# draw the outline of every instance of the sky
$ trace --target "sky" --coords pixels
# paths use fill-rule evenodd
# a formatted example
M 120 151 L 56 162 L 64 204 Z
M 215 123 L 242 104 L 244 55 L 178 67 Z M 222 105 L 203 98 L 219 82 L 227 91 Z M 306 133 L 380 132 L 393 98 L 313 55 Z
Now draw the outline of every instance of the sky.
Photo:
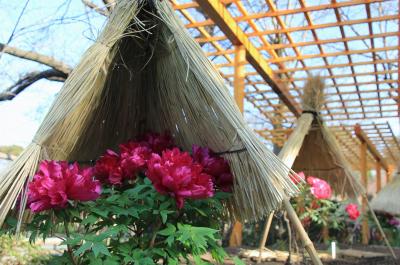
M 33 50 L 43 54 L 52 56 L 72 66 L 77 64 L 82 54 L 94 40 L 104 23 L 104 18 L 86 9 L 80 1 L 36 1 L 30 0 L 17 27 L 13 38 L 9 45 L 28 50 Z M 10 145 L 14 144 L 25 146 L 29 144 L 56 95 L 62 87 L 62 83 L 42 80 L 28 88 L 11 101 L 0 102 L 0 145 Z M 33 71 L 44 70 L 48 68 L 35 63 L 15 58 L 4 53 L 0 58 L 0 68 L 5 70 L 0 70 L 0 90 L 7 88 L 26 73 Z M 10 1 L 0 0 L 0 16 L 2 23 L 0 30 L 0 42 L 6 43 L 10 36 L 26 1 Z
M 51 56 L 66 63 L 72 67 L 77 64 L 82 54 L 94 40 L 103 26 L 105 19 L 96 13 L 85 8 L 80 0 L 59 0 L 55 1 L 45 0 L 38 1 L 30 0 L 9 1 L 5 0 L 0 0 L 0 16 L 2 23 L 0 30 L 0 42 L 5 43 L 9 38 L 16 24 L 23 7 L 27 2 L 27 7 L 17 27 L 10 45 L 29 50 L 33 50 Z M 29 144 L 62 85 L 61 83 L 43 80 L 36 83 L 11 101 L 5 102 L 0 102 L 0 145 L 8 145 L 15 144 L 23 146 Z M 14 58 L 6 54 L 0 56 L 0 90 L 7 88 L 25 73 L 36 70 L 43 70 L 48 68 L 32 62 Z M 400 130 L 398 118 L 388 119 L 395 133 L 399 134 Z M 325 30 L 318 34 L 324 39 L 324 33 L 329 37 L 336 33 Z M 329 22 L 329 18 L 324 14 L 318 14 L 323 23 Z M 247 101 L 244 108 L 254 113 L 254 107 Z M 341 58 L 334 58 L 338 64 Z M 357 12 L 353 12 L 353 16 L 357 18 Z M 253 119 L 253 113 L 247 119 Z M 360 44 L 354 43 L 356 49 Z M 308 53 L 305 48 L 302 53 Z M 263 23 L 268 24 L 268 20 Z M 292 18 L 296 20 L 301 18 Z M 95 1 L 100 4 L 99 0 Z

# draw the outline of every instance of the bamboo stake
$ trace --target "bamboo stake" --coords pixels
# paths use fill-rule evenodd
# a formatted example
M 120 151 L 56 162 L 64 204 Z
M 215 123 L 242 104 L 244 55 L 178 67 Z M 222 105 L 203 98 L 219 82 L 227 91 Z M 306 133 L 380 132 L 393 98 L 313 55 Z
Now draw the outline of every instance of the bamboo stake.
M 303 113 L 296 123 L 296 128 L 295 128 L 279 154 L 279 158 L 290 168 L 293 164 L 296 157 L 299 152 L 305 137 L 309 130 L 312 122 L 314 118 L 312 114 L 307 113 Z M 300 220 L 295 212 L 287 197 L 283 200 L 283 205 L 288 214 L 289 220 L 293 223 L 294 227 L 298 232 L 301 240 L 305 248 L 309 254 L 311 258 L 314 265 L 323 265 L 312 243 L 302 225 Z M 264 231 L 264 235 L 266 234 L 268 235 L 270 227 L 266 226 Z M 259 249 L 263 249 L 265 242 L 261 241 Z
M 288 198 L 285 198 L 283 202 L 284 207 L 287 212 L 289 219 L 292 223 L 295 228 L 298 232 L 301 240 L 305 248 L 309 254 L 314 265 L 322 265 L 322 263 L 314 246 L 312 242 L 309 238 L 308 235 L 304 229 L 298 216 L 297 216 L 295 211 L 290 203 Z
M 267 240 L 270 228 L 274 214 L 274 211 L 272 211 L 269 216 L 266 222 L 263 235 L 259 248 L 259 256 L 257 260 L 257 263 L 260 263 L 262 259 L 262 252 L 264 248 L 265 244 Z
M 378 227 L 379 231 L 384 239 L 385 243 L 389 249 L 390 252 L 392 256 L 396 261 L 397 259 L 397 258 L 394 251 L 389 242 L 381 226 L 379 221 L 376 216 L 374 211 L 371 206 L 369 202 L 366 194 L 363 194 L 363 196 L 366 202 L 366 204 L 371 213 L 373 218 L 375 222 Z

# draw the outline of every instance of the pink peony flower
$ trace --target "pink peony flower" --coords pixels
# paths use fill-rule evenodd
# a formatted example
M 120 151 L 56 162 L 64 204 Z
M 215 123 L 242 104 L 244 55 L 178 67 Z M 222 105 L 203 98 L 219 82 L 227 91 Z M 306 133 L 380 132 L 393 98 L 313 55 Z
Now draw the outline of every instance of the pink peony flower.
M 332 193 L 332 191 L 330 185 L 324 180 L 314 177 L 308 177 L 307 180 L 311 187 L 311 193 L 318 199 L 328 199 L 331 197 Z
M 175 198 L 178 208 L 183 208 L 185 198 L 198 199 L 212 197 L 214 193 L 212 178 L 210 175 L 202 172 L 203 168 L 200 164 L 194 163 L 188 152 L 182 152 L 177 148 L 173 148 L 175 149 L 163 151 L 161 156 L 154 153 L 148 163 L 148 169 L 146 173 L 147 177 L 151 180 L 156 190 L 162 194 L 167 194 Z
M 305 176 L 304 172 L 301 172 L 297 173 L 297 175 L 290 175 L 290 177 L 293 183 L 297 185 L 297 184 L 301 183 L 305 180 Z
M 118 184 L 122 184 L 123 175 L 123 171 L 120 164 L 121 162 L 120 156 L 112 150 L 107 150 L 105 154 L 98 159 L 94 167 L 94 175 L 101 181 L 105 183 Z
M 200 147 L 196 145 L 193 145 L 192 150 L 192 154 L 194 161 L 202 165 L 203 167 L 203 171 L 213 177 L 213 180 L 217 188 L 219 188 L 225 192 L 232 192 L 233 179 L 228 162 L 222 157 L 216 155 L 213 151 L 206 147 Z
M 167 132 L 162 133 L 164 134 L 152 133 L 148 133 L 141 137 L 140 138 L 143 142 L 147 144 L 148 146 L 152 151 L 153 152 L 161 155 L 162 151 L 173 147 L 174 145 L 172 136 Z
M 121 162 L 121 167 L 125 177 L 134 178 L 139 171 L 144 171 L 146 168 L 146 163 L 150 158 L 152 153 L 149 147 L 137 142 L 128 142 L 128 143 L 120 145 L 121 155 L 120 154 Z
M 355 204 L 351 203 L 347 205 L 345 209 L 351 220 L 355 220 L 359 217 L 360 213 L 358 210 L 358 206 Z
M 54 208 L 65 208 L 69 200 L 85 201 L 97 199 L 100 195 L 101 191 L 100 183 L 96 180 L 94 180 L 90 169 L 80 170 L 77 164 L 70 165 L 64 161 L 42 161 L 39 166 L 39 170 L 28 185 L 28 207 L 34 212 L 38 212 Z

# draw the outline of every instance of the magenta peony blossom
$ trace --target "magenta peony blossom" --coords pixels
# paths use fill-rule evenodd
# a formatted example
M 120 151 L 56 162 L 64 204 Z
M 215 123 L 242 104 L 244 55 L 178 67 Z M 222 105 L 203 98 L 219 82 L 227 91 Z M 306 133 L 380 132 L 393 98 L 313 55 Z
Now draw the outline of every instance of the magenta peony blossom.
M 311 187 L 311 193 L 318 199 L 328 199 L 331 197 L 332 193 L 332 191 L 330 185 L 324 180 L 314 177 L 308 177 L 307 180 Z
M 168 194 L 176 199 L 178 208 L 183 208 L 185 198 L 198 199 L 212 197 L 214 193 L 212 177 L 206 173 L 202 172 L 203 168 L 200 164 L 194 163 L 188 152 L 182 152 L 177 148 L 173 148 L 175 149 L 163 151 L 161 156 L 154 153 L 148 163 L 148 169 L 146 173 L 147 177 L 151 180 L 156 190 L 162 194 Z
M 395 227 L 400 227 L 400 220 L 395 217 L 391 217 L 389 221 L 388 220 L 388 224 L 389 224 Z
M 304 172 L 301 172 L 297 173 L 297 175 L 290 175 L 290 177 L 293 183 L 297 185 L 297 184 L 301 183 L 305 180 L 305 176 Z
M 348 215 L 351 220 L 355 220 L 359 217 L 360 213 L 358 209 L 358 208 L 357 204 L 356 204 L 351 203 L 347 205 L 345 209 Z
M 200 147 L 193 144 L 192 151 L 193 160 L 203 166 L 203 171 L 213 177 L 213 180 L 217 188 L 218 188 L 225 192 L 231 192 L 233 184 L 233 179 L 228 162 L 222 157 L 216 155 L 213 151 L 206 147 Z
M 152 152 L 149 147 L 137 142 L 128 142 L 128 143 L 120 145 L 121 155 L 120 153 L 121 162 L 120 164 L 125 177 L 130 178 L 134 178 L 139 171 L 144 171 L 146 168 L 146 162 L 150 159 Z
M 100 196 L 101 188 L 99 181 L 93 179 L 92 169 L 86 169 L 80 170 L 77 164 L 70 165 L 64 161 L 42 161 L 39 166 L 39 170 L 33 178 L 28 187 L 28 207 L 34 212 L 38 212 L 54 208 L 64 208 L 67 206 L 68 200 L 85 201 L 94 200 Z
M 80 170 L 76 162 L 72 166 L 76 171 L 72 174 L 67 175 L 66 182 L 66 190 L 69 199 L 73 200 L 84 201 L 88 201 L 95 200 L 99 197 L 101 193 L 101 188 L 99 180 L 93 180 L 94 173 L 94 169 L 90 167 Z
M 164 134 L 152 133 L 148 133 L 141 137 L 139 138 L 144 142 L 141 142 L 148 145 L 148 146 L 151 150 L 153 152 L 161 155 L 162 151 L 172 148 L 174 145 L 172 136 L 167 132 L 162 133 Z
M 120 164 L 121 160 L 120 156 L 112 150 L 107 150 L 105 154 L 98 159 L 94 167 L 94 174 L 98 179 L 104 183 L 118 184 L 122 184 L 122 180 L 124 176 L 123 171 Z

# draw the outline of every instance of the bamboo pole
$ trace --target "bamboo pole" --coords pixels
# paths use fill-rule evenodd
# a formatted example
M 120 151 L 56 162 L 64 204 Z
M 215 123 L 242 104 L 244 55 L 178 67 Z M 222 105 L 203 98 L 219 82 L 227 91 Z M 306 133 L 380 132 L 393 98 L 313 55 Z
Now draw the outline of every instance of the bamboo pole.
M 263 234 L 260 245 L 259 246 L 259 256 L 257 260 L 257 263 L 260 263 L 262 260 L 262 254 L 265 244 L 267 240 L 270 228 L 274 214 L 274 211 L 272 211 L 269 216 L 266 222 Z
M 314 118 L 312 114 L 308 113 L 303 113 L 298 120 L 295 128 L 280 152 L 278 156 L 288 167 L 292 166 L 299 152 L 305 137 L 310 129 L 312 122 Z M 292 223 L 294 227 L 297 231 L 302 242 L 306 250 L 309 254 L 311 258 L 314 265 L 323 265 L 312 243 L 302 225 L 300 220 L 295 212 L 287 197 L 283 201 L 284 208 L 287 212 L 289 219 Z M 263 237 L 260 243 L 259 249 L 262 250 L 265 244 L 264 237 Z M 264 235 L 268 235 L 270 226 L 266 226 L 264 231 Z
M 241 113 L 243 113 L 244 107 L 244 101 L 245 75 L 246 53 L 244 45 L 235 46 L 234 70 L 234 95 L 235 101 L 238 106 Z M 242 230 L 243 226 L 240 222 L 236 221 L 233 227 L 229 240 L 229 247 L 236 247 L 242 245 Z
M 314 265 L 322 265 L 322 263 L 314 246 L 312 242 L 309 238 L 308 235 L 304 229 L 298 216 L 297 216 L 295 211 L 290 203 L 288 198 L 285 198 L 283 202 L 284 207 L 287 212 L 289 218 L 295 228 L 299 234 L 300 238 Z
M 389 242 L 379 222 L 379 221 L 376 216 L 375 213 L 370 204 L 367 197 L 367 194 L 363 194 L 363 198 L 365 198 L 366 204 L 368 208 L 371 213 L 374 220 L 378 227 L 378 229 L 384 239 L 385 242 L 387 246 L 388 247 L 391 254 L 394 259 L 397 260 L 397 258 L 394 251 Z
M 367 161 L 366 163 L 367 155 L 367 146 L 366 142 L 362 142 L 360 146 L 360 159 L 361 169 L 362 183 L 366 191 L 368 190 L 367 166 Z M 367 196 L 362 196 L 362 211 L 363 215 L 362 226 L 362 244 L 367 245 L 368 245 L 369 239 L 369 231 L 367 215 L 367 211 L 366 210 L 368 201 L 366 197 Z

